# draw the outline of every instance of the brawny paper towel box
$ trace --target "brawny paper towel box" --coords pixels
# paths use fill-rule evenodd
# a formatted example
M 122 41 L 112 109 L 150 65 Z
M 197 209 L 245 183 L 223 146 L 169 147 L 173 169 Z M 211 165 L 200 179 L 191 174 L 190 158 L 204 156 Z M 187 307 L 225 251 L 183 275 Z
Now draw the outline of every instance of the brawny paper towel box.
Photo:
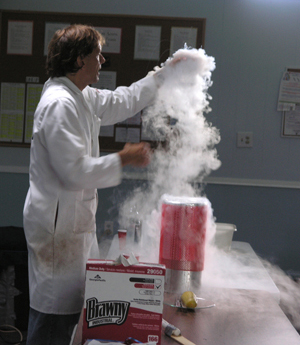
M 142 263 L 126 267 L 122 265 L 113 265 L 113 261 L 105 260 L 88 260 L 86 267 L 86 280 L 82 344 L 88 339 L 118 341 L 125 342 L 126 339 L 133 338 L 142 343 L 151 342 L 161 343 L 161 330 L 163 306 L 165 266 L 158 264 Z

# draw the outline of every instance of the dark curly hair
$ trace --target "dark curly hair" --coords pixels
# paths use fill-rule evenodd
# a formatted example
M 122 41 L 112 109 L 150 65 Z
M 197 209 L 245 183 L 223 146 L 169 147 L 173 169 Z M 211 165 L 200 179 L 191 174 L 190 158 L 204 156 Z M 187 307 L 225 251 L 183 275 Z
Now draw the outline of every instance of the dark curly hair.
M 51 77 L 58 77 L 65 76 L 69 73 L 76 73 L 80 68 L 77 63 L 77 58 L 79 57 L 83 58 L 90 54 L 97 48 L 99 43 L 102 45 L 105 43 L 104 37 L 94 28 L 86 25 L 77 24 L 75 25 L 71 25 L 61 30 L 56 31 L 48 46 L 48 53 L 46 63 L 47 74 Z

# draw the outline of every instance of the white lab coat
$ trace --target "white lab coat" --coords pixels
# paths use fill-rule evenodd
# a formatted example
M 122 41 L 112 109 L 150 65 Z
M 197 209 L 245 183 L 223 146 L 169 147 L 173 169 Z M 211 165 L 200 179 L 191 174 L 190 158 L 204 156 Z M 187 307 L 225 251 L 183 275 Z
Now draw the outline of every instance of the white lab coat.
M 121 162 L 118 154 L 112 154 L 99 158 L 99 150 L 98 139 L 100 124 L 107 125 L 116 123 L 134 115 L 153 101 L 156 90 L 155 76 L 149 76 L 128 87 L 119 87 L 115 91 L 99 90 L 87 86 L 82 92 L 66 77 L 49 79 L 45 84 L 40 101 L 35 111 L 30 163 L 30 185 L 24 208 L 24 228 L 28 246 L 29 264 L 30 306 L 37 311 L 50 314 L 69 314 L 81 312 L 83 304 L 85 277 L 85 265 L 88 258 L 95 258 L 99 257 L 96 235 L 95 215 L 97 207 L 97 188 L 104 188 L 118 185 L 121 180 Z

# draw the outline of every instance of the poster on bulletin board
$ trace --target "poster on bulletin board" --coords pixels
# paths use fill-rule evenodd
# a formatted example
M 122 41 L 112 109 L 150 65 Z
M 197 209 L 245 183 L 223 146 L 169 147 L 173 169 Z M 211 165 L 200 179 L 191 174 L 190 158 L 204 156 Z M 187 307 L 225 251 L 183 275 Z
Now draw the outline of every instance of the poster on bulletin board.
M 282 136 L 285 137 L 289 137 L 300 138 L 300 104 L 297 105 L 296 104 L 294 110 L 286 111 L 283 112 L 282 132 Z
M 280 85 L 278 104 L 277 110 L 282 112 L 282 129 L 281 133 L 282 137 L 291 138 L 300 138 L 300 69 L 291 68 L 287 68 L 283 74 L 282 79 Z

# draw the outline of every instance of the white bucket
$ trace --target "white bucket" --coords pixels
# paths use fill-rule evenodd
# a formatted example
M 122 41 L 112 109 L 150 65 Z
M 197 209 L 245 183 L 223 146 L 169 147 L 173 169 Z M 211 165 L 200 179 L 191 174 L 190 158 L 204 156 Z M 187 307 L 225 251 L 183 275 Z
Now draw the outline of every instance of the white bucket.
M 216 223 L 216 230 L 214 242 L 215 246 L 220 249 L 226 251 L 230 251 L 231 249 L 232 240 L 234 232 L 237 231 L 236 225 L 232 224 L 224 223 Z

